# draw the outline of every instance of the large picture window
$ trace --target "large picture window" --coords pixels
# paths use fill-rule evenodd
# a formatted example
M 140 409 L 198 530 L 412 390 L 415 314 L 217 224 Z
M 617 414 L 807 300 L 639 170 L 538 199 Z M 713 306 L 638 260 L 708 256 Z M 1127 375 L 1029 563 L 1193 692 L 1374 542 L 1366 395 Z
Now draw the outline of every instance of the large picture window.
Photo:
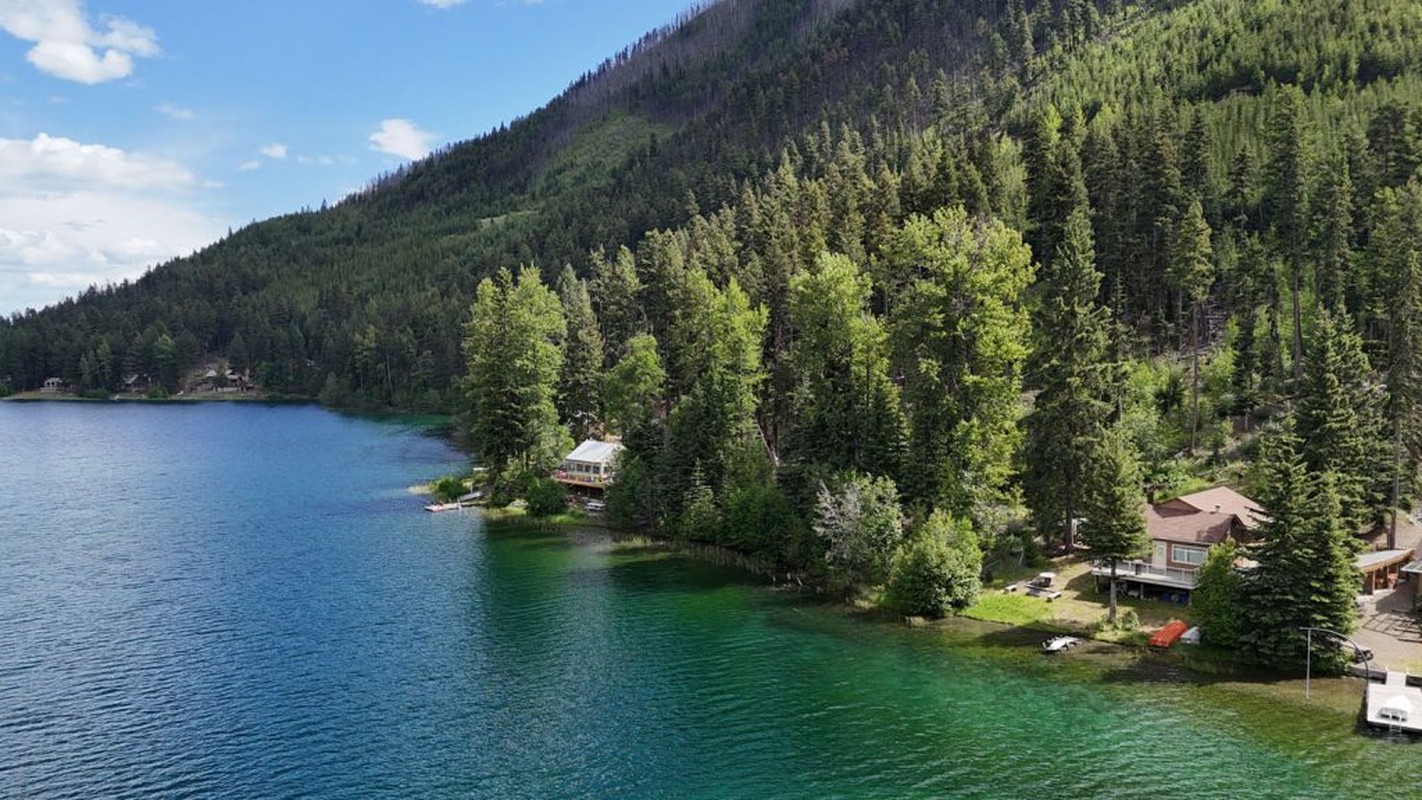
M 1171 560 L 1176 563 L 1195 565 L 1201 565 L 1205 559 L 1206 553 L 1206 548 L 1178 545 L 1172 545 Z

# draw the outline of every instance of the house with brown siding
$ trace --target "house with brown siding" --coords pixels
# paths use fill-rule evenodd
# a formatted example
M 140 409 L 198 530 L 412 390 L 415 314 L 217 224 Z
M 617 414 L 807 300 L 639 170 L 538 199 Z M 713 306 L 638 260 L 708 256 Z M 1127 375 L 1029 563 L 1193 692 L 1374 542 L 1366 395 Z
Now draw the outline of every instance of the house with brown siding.
M 1116 572 L 1119 583 L 1129 594 L 1188 603 L 1189 594 L 1196 586 L 1199 570 L 1210 548 L 1229 539 L 1245 543 L 1253 541 L 1253 534 L 1264 517 L 1255 502 L 1227 487 L 1220 486 L 1145 507 L 1146 533 L 1152 544 L 1148 558 L 1118 562 Z M 1099 579 L 1110 576 L 1110 565 L 1103 562 L 1094 567 L 1093 574 Z

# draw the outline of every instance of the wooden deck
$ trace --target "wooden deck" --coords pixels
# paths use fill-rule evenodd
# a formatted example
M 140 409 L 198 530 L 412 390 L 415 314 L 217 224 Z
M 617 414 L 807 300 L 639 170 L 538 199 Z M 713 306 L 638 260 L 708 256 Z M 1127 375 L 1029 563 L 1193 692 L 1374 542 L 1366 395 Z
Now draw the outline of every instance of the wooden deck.
M 551 475 L 555 481 L 568 486 L 598 489 L 605 489 L 610 481 L 610 476 L 600 476 L 595 474 L 570 472 L 562 470 L 557 470 Z
M 1198 571 L 1157 566 L 1148 562 L 1132 560 L 1118 562 L 1116 573 L 1116 580 L 1124 582 L 1132 581 L 1167 588 L 1193 590 L 1198 582 Z M 1108 564 L 1093 565 L 1092 574 L 1097 577 L 1110 577 L 1111 570 Z

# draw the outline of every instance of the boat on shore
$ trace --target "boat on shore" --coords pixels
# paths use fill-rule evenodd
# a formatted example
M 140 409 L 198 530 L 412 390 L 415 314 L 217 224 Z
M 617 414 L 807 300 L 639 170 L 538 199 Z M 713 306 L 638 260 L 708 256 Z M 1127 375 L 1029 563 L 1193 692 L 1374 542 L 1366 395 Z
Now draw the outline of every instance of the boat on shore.
M 1047 654 L 1058 654 L 1063 653 L 1081 643 L 1083 640 L 1078 637 L 1067 635 L 1062 635 L 1053 637 L 1044 642 L 1042 646 L 1043 652 Z

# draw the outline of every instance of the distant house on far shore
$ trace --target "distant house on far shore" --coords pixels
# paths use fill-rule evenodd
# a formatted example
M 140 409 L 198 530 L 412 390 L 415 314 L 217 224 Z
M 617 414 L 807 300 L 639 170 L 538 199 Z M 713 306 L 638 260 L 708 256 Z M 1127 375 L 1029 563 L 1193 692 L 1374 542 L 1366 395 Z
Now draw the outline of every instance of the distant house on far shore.
M 51 377 L 44 380 L 41 389 L 41 393 L 58 393 L 63 391 L 65 385 L 63 379 L 58 377 Z
M 616 456 L 625 448 L 619 443 L 590 439 L 583 442 L 573 451 L 564 458 L 552 477 L 558 482 L 570 487 L 601 490 L 614 479 L 614 468 Z
M 1253 540 L 1253 532 L 1264 518 L 1255 502 L 1227 487 L 1221 486 L 1177 498 L 1145 508 L 1147 536 L 1151 541 L 1152 553 L 1148 559 L 1122 561 L 1117 564 L 1117 579 L 1129 593 L 1186 603 L 1197 582 L 1199 570 L 1210 548 L 1230 538 L 1247 544 Z M 1104 563 L 1092 569 L 1097 578 L 1110 576 L 1110 565 Z

